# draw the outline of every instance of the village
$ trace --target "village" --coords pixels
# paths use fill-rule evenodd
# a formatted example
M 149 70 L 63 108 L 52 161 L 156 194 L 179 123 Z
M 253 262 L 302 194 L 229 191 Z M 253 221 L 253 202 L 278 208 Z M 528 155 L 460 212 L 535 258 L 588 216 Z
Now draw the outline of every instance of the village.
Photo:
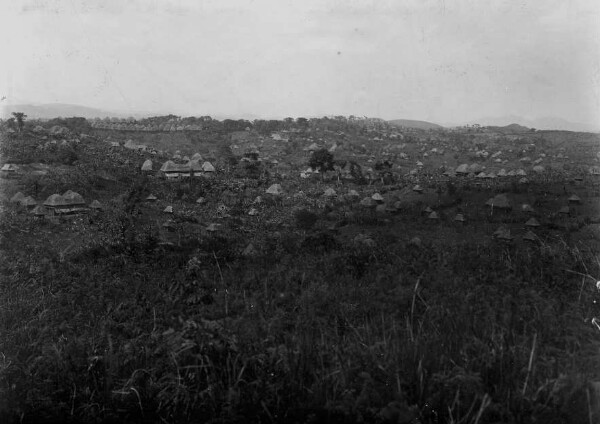
M 195 150 L 189 134 L 208 133 L 214 135 L 214 130 L 184 123 L 155 125 L 90 122 L 90 133 L 77 134 L 63 126 L 44 127 L 34 122 L 28 123 L 27 141 L 38 153 L 50 149 L 93 150 L 95 155 L 106 155 L 148 186 L 157 186 L 156 192 L 145 192 L 140 204 L 149 212 L 148 220 L 164 220 L 157 229 L 162 243 L 174 242 L 173 224 L 179 222 L 182 231 L 189 235 L 227 224 L 235 215 L 266 221 L 291 209 L 305 208 L 325 215 L 316 225 L 360 238 L 351 222 L 366 216 L 394 225 L 410 216 L 438 226 L 447 226 L 459 240 L 465 236 L 455 227 L 480 222 L 485 229 L 484 239 L 538 242 L 568 229 L 578 228 L 588 235 L 586 226 L 599 220 L 596 197 L 600 181 L 599 152 L 576 149 L 568 152 L 565 143 L 547 140 L 558 137 L 554 132 L 495 131 L 483 128 L 446 131 L 421 131 L 409 128 L 396 128 L 382 122 L 343 117 L 312 121 L 310 125 L 286 122 L 288 129 L 263 135 L 247 126 L 244 130 L 218 134 L 219 143 L 202 141 L 201 152 Z M 103 193 L 97 190 L 73 191 L 71 186 L 62 193 L 39 192 L 49 165 L 5 162 L 2 166 L 2 177 L 13 182 L 28 174 L 37 175 L 36 193 L 13 190 L 4 192 L 10 204 L 19 206 L 34 219 L 65 219 L 103 211 L 114 199 L 114 193 Z M 195 198 L 191 194 L 207 181 L 229 187 L 222 192 L 203 193 Z M 160 139 L 163 132 L 181 132 L 169 152 Z M 460 197 L 472 196 L 476 191 L 479 201 L 460 203 Z M 173 192 L 183 186 L 191 193 L 174 197 Z M 195 213 L 197 224 L 181 218 Z M 350 129 L 349 133 L 326 127 Z M 143 137 L 147 131 L 154 131 L 151 137 Z M 8 136 L 15 137 L 14 130 L 9 129 Z M 253 124 L 241 122 L 238 126 Z

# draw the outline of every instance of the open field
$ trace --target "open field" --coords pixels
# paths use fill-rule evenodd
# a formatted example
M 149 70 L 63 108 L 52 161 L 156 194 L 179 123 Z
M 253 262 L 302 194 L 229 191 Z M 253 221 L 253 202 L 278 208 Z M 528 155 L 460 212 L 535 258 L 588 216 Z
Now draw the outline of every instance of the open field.
M 244 122 L 232 132 L 213 121 L 208 129 L 172 131 L 114 130 L 81 123 L 62 132 L 31 121 L 21 133 L 1 133 L 1 164 L 17 165 L 1 179 L 0 269 L 0 422 L 212 422 L 312 423 L 316 422 L 435 423 L 600 423 L 600 291 L 600 175 L 594 175 L 599 162 L 600 138 L 597 134 L 550 131 L 506 132 L 472 128 L 424 130 L 391 127 L 385 123 L 315 118 L 306 124 L 290 123 L 271 130 Z M 86 202 L 78 213 L 63 213 L 51 205 L 39 216 L 12 200 L 17 191 L 41 204 L 53 193 L 78 192 Z M 159 169 L 168 160 L 184 167 L 196 152 L 216 170 L 172 179 Z M 464 175 L 454 172 L 464 163 L 474 171 Z M 332 163 L 313 161 L 329 152 Z M 153 163 L 150 171 L 140 170 L 148 159 Z

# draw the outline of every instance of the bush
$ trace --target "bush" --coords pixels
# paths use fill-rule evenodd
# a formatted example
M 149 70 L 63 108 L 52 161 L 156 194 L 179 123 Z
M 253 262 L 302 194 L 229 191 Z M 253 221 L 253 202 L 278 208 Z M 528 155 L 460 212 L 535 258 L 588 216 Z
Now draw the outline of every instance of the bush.
M 308 164 L 312 169 L 317 169 L 321 172 L 329 171 L 334 169 L 334 155 L 324 148 L 313 152 L 309 161 Z
M 310 235 L 303 240 L 301 244 L 301 248 L 305 251 L 310 254 L 318 254 L 323 253 L 339 248 L 339 243 L 332 234 L 324 233 L 319 233 L 317 234 Z
M 316 214 L 305 209 L 301 209 L 297 211 L 296 210 L 295 215 L 296 225 L 299 229 L 306 230 L 310 230 L 314 226 L 318 219 L 318 217 Z
M 452 181 L 448 180 L 446 183 L 446 187 L 448 192 L 448 194 L 452 196 L 456 194 L 457 190 L 456 186 Z
M 56 156 L 56 162 L 61 163 L 67 165 L 73 165 L 78 159 L 77 152 L 73 148 L 69 147 L 62 147 L 58 149 Z

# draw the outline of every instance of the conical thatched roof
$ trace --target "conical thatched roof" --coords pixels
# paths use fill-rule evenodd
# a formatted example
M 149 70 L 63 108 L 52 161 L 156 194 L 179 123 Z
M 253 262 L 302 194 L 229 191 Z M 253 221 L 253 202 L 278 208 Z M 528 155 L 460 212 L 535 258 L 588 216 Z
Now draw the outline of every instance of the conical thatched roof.
M 247 257 L 251 257 L 255 256 L 259 254 L 258 250 L 256 249 L 252 243 L 251 243 L 243 250 L 242 255 L 242 256 Z
M 36 206 L 37 204 L 37 203 L 33 197 L 29 196 L 24 198 L 20 201 L 20 203 L 21 205 L 26 207 L 28 208 L 32 208 Z
M 152 160 L 148 159 L 143 163 L 143 164 L 141 168 L 142 171 L 152 171 Z
M 437 212 L 434 211 L 432 212 L 428 215 L 428 219 L 432 220 L 436 220 L 439 219 L 439 214 L 438 216 Z
M 43 216 L 47 214 L 48 212 L 46 208 L 41 205 L 37 205 L 36 207 L 32 209 L 31 213 L 35 216 Z
M 251 208 L 248 213 L 248 215 L 253 216 L 255 216 L 259 214 L 258 210 L 254 208 Z
M 459 174 L 465 174 L 469 173 L 469 168 L 468 164 L 461 164 L 456 168 L 455 172 Z
M 486 202 L 486 205 L 495 208 L 500 209 L 504 209 L 508 210 L 512 208 L 512 207 L 508 198 L 505 194 L 499 194 L 494 197 L 490 199 Z
M 165 213 L 173 213 L 173 207 L 169 205 L 168 207 L 167 205 L 163 211 Z
M 324 191 L 323 195 L 326 197 L 333 197 L 337 195 L 336 191 L 332 188 L 328 188 Z
M 8 164 L 4 164 L 0 170 L 2 171 L 9 172 L 15 172 L 19 169 L 17 165 L 6 163 Z
M 443 175 L 450 177 L 454 177 L 456 176 L 456 172 L 454 170 L 450 169 L 449 169 L 445 171 L 444 170 Z
M 157 199 L 157 197 L 152 194 L 151 194 L 147 196 L 145 200 L 150 201 L 156 201 Z
M 203 171 L 203 168 L 201 164 L 200 163 L 200 159 L 190 159 L 186 165 L 191 171 L 195 172 L 199 172 Z
M 497 175 L 499 177 L 503 177 L 507 176 L 507 173 L 505 169 L 504 168 L 500 170 Z
M 461 222 L 466 222 L 464 215 L 460 213 L 459 213 L 455 216 L 454 221 Z
M 529 204 L 522 204 L 521 210 L 524 212 L 532 213 L 534 212 L 534 208 Z
M 419 185 L 418 184 L 414 186 L 412 190 L 416 192 L 417 192 L 421 193 L 423 190 L 423 188 Z
M 281 195 L 283 192 L 281 185 L 277 184 L 274 184 L 270 186 L 266 191 L 267 194 L 276 195 Z
M 165 172 L 176 172 L 180 169 L 179 168 L 173 161 L 169 160 L 168 160 L 161 166 L 160 171 Z
M 348 191 L 347 196 L 352 197 L 358 197 L 360 196 L 358 192 L 355 190 L 352 189 Z
M 138 146 L 132 139 L 128 139 L 130 140 L 127 140 L 123 146 L 123 147 L 134 150 L 138 148 Z
M 532 217 L 525 223 L 525 226 L 530 227 L 539 227 L 540 225 L 536 218 Z
M 95 200 L 90 204 L 90 208 L 98 210 L 103 209 L 103 207 L 101 203 L 97 200 Z
M 568 199 L 569 202 L 572 203 L 581 203 L 581 198 L 575 194 L 572 194 Z
M 468 167 L 469 171 L 470 172 L 475 174 L 483 171 L 483 169 L 482 165 L 475 163 L 473 164 L 472 164 Z
M 383 202 L 384 200 L 380 193 L 375 193 L 371 196 L 371 200 L 372 199 L 377 202 Z
M 220 226 L 220 224 L 213 223 L 209 224 L 205 231 L 213 232 L 218 231 Z
M 526 234 L 523 235 L 523 240 L 533 242 L 537 240 L 539 238 L 531 231 L 527 231 Z
M 54 194 L 50 196 L 49 196 L 44 203 L 44 206 L 55 207 L 59 207 L 66 206 L 67 203 L 65 201 L 63 197 L 59 194 Z
M 215 168 L 210 162 L 206 161 L 205 161 L 202 166 L 202 170 L 205 172 L 215 172 Z
M 79 194 L 78 193 L 71 190 L 66 191 L 62 196 L 64 200 L 66 205 L 85 205 L 85 201 L 83 197 Z
M 198 153 L 194 153 L 194 155 L 192 155 L 191 160 L 200 161 L 204 160 L 203 159 L 202 155 L 201 155 Z

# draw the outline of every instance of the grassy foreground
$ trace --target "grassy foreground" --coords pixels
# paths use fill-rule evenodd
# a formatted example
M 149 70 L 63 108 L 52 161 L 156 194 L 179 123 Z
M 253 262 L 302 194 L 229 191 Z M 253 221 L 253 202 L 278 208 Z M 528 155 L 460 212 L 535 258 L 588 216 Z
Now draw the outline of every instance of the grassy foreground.
M 230 234 L 218 234 L 176 246 L 159 247 L 152 235 L 135 237 L 110 245 L 101 241 L 66 258 L 43 246 L 39 239 L 27 234 L 43 234 L 51 224 L 21 223 L 21 231 L 13 230 L 19 217 L 3 216 L 0 298 L 0 422 L 200 422 L 223 423 L 241 422 L 520 423 L 600 423 L 600 395 L 599 332 L 591 318 L 598 315 L 596 279 L 600 274 L 600 263 L 594 251 L 561 243 L 526 246 L 459 244 L 441 241 L 414 246 L 381 236 L 373 238 L 374 246 L 338 244 L 333 238 L 289 230 L 270 237 L 258 255 L 244 258 L 233 246 Z

